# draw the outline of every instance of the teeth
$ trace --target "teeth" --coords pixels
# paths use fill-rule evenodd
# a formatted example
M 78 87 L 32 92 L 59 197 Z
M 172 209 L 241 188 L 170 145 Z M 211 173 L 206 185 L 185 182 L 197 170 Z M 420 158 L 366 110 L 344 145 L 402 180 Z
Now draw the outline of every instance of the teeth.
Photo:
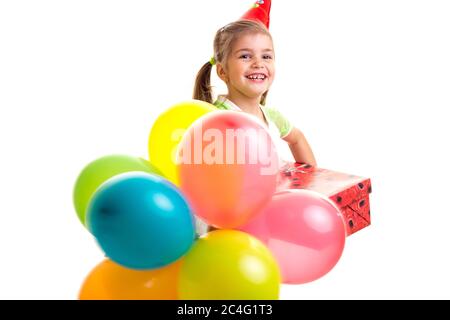
M 254 80 L 258 79 L 263 80 L 267 77 L 263 74 L 255 74 L 247 76 L 247 78 Z

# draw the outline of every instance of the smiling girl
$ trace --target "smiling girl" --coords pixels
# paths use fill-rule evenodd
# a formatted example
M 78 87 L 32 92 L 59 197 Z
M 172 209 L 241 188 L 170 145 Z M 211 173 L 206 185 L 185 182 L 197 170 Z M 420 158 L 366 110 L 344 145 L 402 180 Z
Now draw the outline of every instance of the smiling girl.
M 252 115 L 259 119 L 268 129 L 271 133 L 276 135 L 287 143 L 296 162 L 303 163 L 316 166 L 316 161 L 313 153 L 303 133 L 289 122 L 278 110 L 265 106 L 267 93 L 273 82 L 275 75 L 275 55 L 272 38 L 266 26 L 259 21 L 248 20 L 244 19 L 229 24 L 217 31 L 214 41 L 214 57 L 199 70 L 196 80 L 193 98 L 213 103 L 210 81 L 212 67 L 216 64 L 217 74 L 226 85 L 229 92 L 225 95 L 220 95 L 214 104 L 218 109 L 241 111 Z

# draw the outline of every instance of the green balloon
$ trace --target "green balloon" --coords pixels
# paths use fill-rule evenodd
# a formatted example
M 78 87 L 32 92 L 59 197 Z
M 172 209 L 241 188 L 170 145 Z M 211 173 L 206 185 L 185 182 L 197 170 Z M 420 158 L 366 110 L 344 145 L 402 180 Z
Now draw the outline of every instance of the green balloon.
M 85 225 L 86 212 L 90 199 L 99 186 L 107 180 L 119 174 L 123 173 L 136 171 L 162 175 L 151 163 L 144 159 L 125 155 L 108 155 L 93 161 L 83 168 L 76 181 L 73 194 L 73 199 L 76 212 L 81 222 Z
M 188 253 L 184 256 L 180 271 L 178 291 L 180 300 L 277 300 L 279 296 L 281 277 L 277 262 L 269 250 L 261 241 L 246 233 L 233 230 L 217 230 L 208 233 L 197 240 Z

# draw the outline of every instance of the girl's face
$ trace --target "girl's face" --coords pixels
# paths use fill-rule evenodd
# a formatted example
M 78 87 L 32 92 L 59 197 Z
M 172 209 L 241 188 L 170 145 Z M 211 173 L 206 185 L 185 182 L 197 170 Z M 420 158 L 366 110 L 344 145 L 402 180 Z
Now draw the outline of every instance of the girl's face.
M 273 44 L 271 38 L 267 35 L 256 33 L 254 34 L 246 34 L 239 38 L 234 44 L 231 52 L 226 63 L 226 68 L 222 67 L 218 69 L 219 77 L 226 82 L 229 91 L 229 95 L 238 95 L 254 99 L 259 99 L 270 87 L 273 81 L 275 73 L 274 56 Z

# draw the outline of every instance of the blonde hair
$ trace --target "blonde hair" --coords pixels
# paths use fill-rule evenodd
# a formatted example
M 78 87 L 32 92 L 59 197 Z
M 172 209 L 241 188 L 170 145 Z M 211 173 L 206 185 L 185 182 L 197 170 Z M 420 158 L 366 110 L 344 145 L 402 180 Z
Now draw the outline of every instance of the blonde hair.
M 214 39 L 214 52 L 213 59 L 216 63 L 220 63 L 226 66 L 226 62 L 231 52 L 233 46 L 237 39 L 246 34 L 263 34 L 268 36 L 272 39 L 270 33 L 263 23 L 247 20 L 238 20 L 240 21 L 233 22 L 218 30 Z M 202 66 L 197 75 L 194 88 L 193 97 L 195 99 L 205 101 L 209 103 L 213 103 L 212 98 L 211 77 L 212 63 L 209 61 Z M 266 91 L 261 98 L 261 104 L 264 106 L 268 92 Z

